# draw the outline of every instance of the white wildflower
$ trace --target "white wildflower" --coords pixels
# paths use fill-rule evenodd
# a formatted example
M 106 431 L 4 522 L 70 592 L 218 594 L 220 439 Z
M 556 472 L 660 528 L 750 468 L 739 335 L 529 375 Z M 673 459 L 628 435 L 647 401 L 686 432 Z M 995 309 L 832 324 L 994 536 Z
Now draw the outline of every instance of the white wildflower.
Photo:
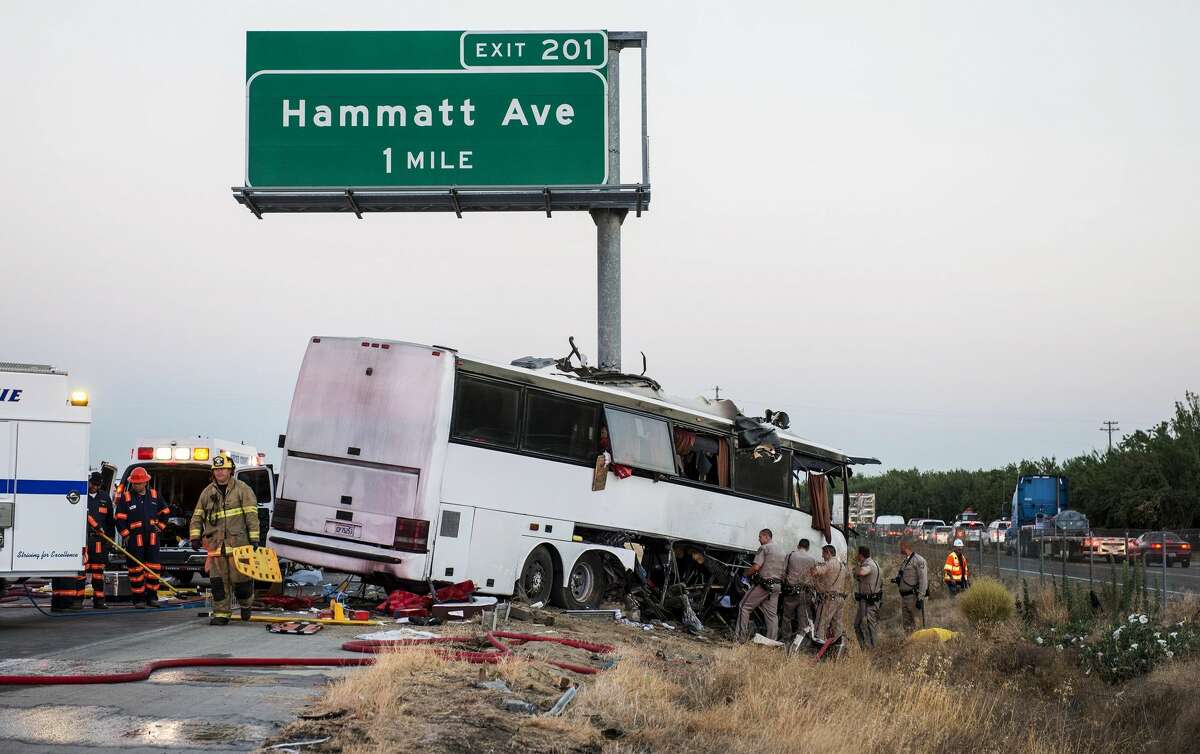
M 1130 614 L 1129 618 L 1128 616 L 1128 621 L 1131 623 L 1135 623 L 1138 619 L 1138 615 L 1136 614 Z
M 1139 618 L 1140 623 L 1144 625 L 1148 623 L 1148 616 L 1147 616 L 1143 614 Z
M 1129 648 L 1132 650 L 1136 650 L 1138 648 L 1138 644 L 1136 643 L 1132 643 Z
M 1112 634 L 1112 638 L 1115 639 L 1119 638 L 1120 633 L 1122 627 L 1118 627 Z
M 1169 658 L 1173 658 L 1174 654 L 1174 652 L 1170 650 L 1167 650 L 1165 654 Z
M 1173 639 L 1178 637 L 1178 632 L 1169 632 L 1169 637 Z
M 1043 641 L 1042 637 L 1039 636 L 1035 638 L 1035 640 L 1038 645 L 1042 645 Z
M 1056 645 L 1056 647 L 1055 647 L 1058 652 L 1062 652 L 1063 650 L 1063 646 L 1061 645 Z
M 1167 642 L 1165 640 L 1159 639 L 1157 642 L 1160 646 L 1165 647 L 1167 646 Z

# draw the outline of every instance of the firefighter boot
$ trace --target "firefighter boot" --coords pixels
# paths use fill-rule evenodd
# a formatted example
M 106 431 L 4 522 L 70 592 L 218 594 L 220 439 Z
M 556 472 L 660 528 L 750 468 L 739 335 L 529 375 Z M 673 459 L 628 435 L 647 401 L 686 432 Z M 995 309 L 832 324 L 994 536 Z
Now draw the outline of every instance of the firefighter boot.
M 94 593 L 93 598 L 93 609 L 102 610 L 108 607 L 102 592 L 100 593 Z
M 239 604 L 240 610 L 240 617 L 243 622 L 249 622 L 251 618 L 251 604 L 253 597 L 253 581 L 244 581 L 234 584 L 234 592 Z
M 213 611 L 208 625 L 221 626 L 227 625 L 230 620 L 230 614 L 229 595 L 226 590 L 224 580 L 218 577 L 210 577 Z

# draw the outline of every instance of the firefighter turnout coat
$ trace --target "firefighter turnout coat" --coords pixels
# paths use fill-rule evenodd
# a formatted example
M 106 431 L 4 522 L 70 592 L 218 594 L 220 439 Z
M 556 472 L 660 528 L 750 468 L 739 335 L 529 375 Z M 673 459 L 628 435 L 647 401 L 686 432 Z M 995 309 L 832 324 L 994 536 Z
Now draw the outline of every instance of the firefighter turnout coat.
M 957 585 L 970 580 L 969 567 L 965 555 L 961 555 L 956 551 L 951 551 L 948 555 L 944 565 L 943 578 L 944 582 Z
M 202 539 L 209 556 L 227 555 L 233 548 L 257 543 L 259 539 L 259 520 L 256 494 L 245 482 L 231 478 L 223 491 L 215 482 L 211 483 L 202 491 L 190 521 L 189 531 L 191 539 Z

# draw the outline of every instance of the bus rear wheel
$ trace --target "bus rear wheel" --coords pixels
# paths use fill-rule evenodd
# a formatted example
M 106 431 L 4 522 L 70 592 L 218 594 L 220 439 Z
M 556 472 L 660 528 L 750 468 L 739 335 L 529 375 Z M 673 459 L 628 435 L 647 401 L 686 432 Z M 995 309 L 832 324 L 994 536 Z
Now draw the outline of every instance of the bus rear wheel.
M 555 578 L 552 558 L 545 547 L 537 547 L 528 556 L 523 566 L 519 583 L 519 591 L 529 603 L 546 603 L 550 600 L 554 587 Z
M 569 573 L 555 587 L 555 604 L 566 609 L 592 609 L 599 605 L 607 589 L 607 576 L 600 556 L 595 553 L 584 553 L 576 562 Z

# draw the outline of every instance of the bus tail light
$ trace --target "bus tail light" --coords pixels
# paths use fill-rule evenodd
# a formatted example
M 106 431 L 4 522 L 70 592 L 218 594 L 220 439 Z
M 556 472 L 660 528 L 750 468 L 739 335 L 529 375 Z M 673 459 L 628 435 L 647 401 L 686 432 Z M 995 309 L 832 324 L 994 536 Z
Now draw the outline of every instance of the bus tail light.
M 281 531 L 294 532 L 296 507 L 296 503 L 294 500 L 282 499 L 277 499 L 274 506 L 273 514 L 270 524 L 270 529 L 276 529 Z
M 136 450 L 136 460 L 153 460 L 154 454 L 154 448 L 150 447 L 138 447 Z
M 402 518 L 396 518 L 394 541 L 394 549 L 416 552 L 427 552 L 427 545 L 429 522 L 425 520 Z

